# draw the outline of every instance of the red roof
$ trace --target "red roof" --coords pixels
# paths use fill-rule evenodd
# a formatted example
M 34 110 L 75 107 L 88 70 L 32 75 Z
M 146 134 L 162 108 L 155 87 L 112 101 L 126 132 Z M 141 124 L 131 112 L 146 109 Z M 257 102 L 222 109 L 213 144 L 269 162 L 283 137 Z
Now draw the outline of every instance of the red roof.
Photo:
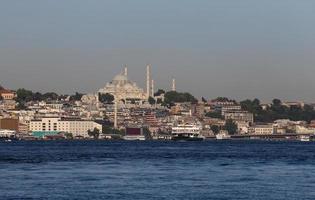
M 0 94 L 7 93 L 15 93 L 10 90 L 5 89 L 1 89 L 0 92 Z

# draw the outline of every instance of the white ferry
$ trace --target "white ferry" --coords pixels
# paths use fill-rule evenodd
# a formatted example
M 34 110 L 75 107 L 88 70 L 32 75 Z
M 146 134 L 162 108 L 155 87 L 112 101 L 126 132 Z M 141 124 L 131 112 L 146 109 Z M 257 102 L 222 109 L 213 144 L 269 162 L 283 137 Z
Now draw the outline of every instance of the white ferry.
M 219 140 L 224 140 L 231 139 L 231 137 L 228 133 L 227 131 L 220 131 L 220 133 L 216 135 L 216 139 Z
M 204 138 L 200 133 L 202 129 L 202 128 L 200 125 L 196 124 L 180 124 L 178 125 L 174 125 L 172 128 L 172 140 L 177 141 L 201 141 L 205 140 L 205 136 Z

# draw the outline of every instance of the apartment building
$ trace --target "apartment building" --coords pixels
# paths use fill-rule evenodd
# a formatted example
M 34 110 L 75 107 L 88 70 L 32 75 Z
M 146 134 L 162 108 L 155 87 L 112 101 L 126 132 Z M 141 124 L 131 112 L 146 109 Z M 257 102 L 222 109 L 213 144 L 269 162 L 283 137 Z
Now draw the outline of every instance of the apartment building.
M 102 131 L 102 125 L 98 123 L 93 121 L 77 119 L 61 118 L 41 118 L 43 119 L 35 120 L 31 120 L 29 126 L 30 131 L 35 132 L 39 131 L 46 132 L 63 132 L 72 133 L 74 137 L 78 136 L 89 137 L 88 134 L 88 130 L 92 130 L 96 127 L 101 133 Z

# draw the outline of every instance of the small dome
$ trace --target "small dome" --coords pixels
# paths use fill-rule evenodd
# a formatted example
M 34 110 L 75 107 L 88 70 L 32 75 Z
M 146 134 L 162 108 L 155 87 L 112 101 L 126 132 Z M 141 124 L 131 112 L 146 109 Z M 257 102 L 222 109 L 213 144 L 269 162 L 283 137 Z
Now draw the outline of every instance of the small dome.
M 119 74 L 120 75 L 116 75 L 113 80 L 114 81 L 128 81 L 128 78 L 126 76 Z

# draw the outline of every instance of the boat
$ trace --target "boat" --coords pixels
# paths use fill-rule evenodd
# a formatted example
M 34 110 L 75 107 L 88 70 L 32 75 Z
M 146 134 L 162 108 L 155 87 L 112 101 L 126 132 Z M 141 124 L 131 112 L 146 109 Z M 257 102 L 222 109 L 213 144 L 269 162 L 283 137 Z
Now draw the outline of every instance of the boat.
M 201 141 L 205 140 L 205 137 L 204 137 L 199 134 L 183 133 L 175 135 L 174 134 L 171 140 L 176 141 Z
M 305 142 L 310 142 L 310 136 L 306 135 L 301 135 L 298 139 L 300 140 L 298 141 Z
M 122 137 L 124 138 L 122 139 L 129 141 L 142 141 L 146 140 L 145 136 L 143 135 L 127 135 Z
M 172 136 L 171 140 L 176 141 L 201 141 L 205 140 L 205 137 L 200 134 L 202 128 L 200 125 L 194 124 L 180 124 L 172 127 Z
M 216 139 L 219 140 L 224 140 L 231 139 L 231 136 L 225 131 L 220 131 L 220 133 L 216 135 Z

